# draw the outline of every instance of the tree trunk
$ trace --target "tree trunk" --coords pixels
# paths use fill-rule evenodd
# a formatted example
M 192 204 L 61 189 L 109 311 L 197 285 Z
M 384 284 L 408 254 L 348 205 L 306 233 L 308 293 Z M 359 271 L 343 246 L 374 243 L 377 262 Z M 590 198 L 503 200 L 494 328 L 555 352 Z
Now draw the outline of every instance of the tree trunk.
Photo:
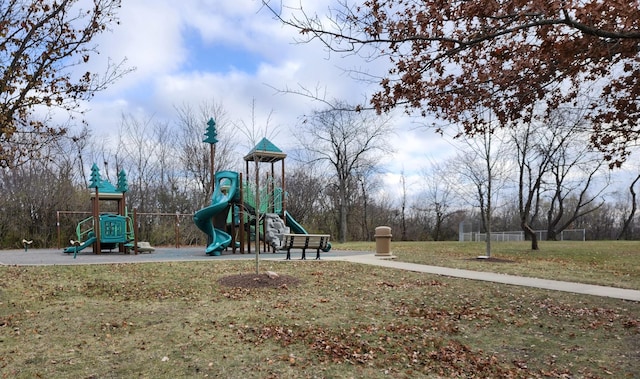
M 343 179 L 339 185 L 340 198 L 339 201 L 339 242 L 343 243 L 347 241 L 348 227 L 347 223 L 348 205 L 348 199 L 346 179 Z
M 640 175 L 639 174 L 631 184 L 629 188 L 629 192 L 631 193 L 631 203 L 632 207 L 628 216 L 625 220 L 623 224 L 622 228 L 617 237 L 617 240 L 623 239 L 629 231 L 630 226 L 635 214 L 637 208 L 636 199 L 636 193 L 633 188 L 640 179 Z
M 521 223 L 521 227 L 525 234 L 525 240 L 528 236 L 531 240 L 531 250 L 539 250 L 538 239 L 536 234 L 534 230 L 524 221 Z
M 347 206 L 344 200 L 343 201 L 340 205 L 340 223 L 339 227 L 340 227 L 339 237 L 339 241 L 342 243 L 346 242 L 347 238 L 348 229 L 347 226 Z

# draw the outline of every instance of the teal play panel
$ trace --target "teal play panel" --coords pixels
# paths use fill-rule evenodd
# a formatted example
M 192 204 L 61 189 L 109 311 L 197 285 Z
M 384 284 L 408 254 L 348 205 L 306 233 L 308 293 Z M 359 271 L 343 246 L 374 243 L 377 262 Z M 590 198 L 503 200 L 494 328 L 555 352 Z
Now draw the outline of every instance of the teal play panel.
M 123 243 L 128 242 L 127 229 L 127 217 L 118 215 L 107 214 L 107 215 L 100 215 L 100 237 L 101 243 Z
M 100 244 L 113 245 L 121 243 L 125 244 L 133 240 L 133 226 L 131 217 L 113 214 L 103 214 L 99 216 L 100 240 Z M 97 241 L 94 229 L 94 217 L 91 216 L 78 223 L 76 230 L 77 241 L 81 242 L 79 246 L 70 246 L 64 249 L 64 253 L 72 253 L 80 251 L 90 246 Z

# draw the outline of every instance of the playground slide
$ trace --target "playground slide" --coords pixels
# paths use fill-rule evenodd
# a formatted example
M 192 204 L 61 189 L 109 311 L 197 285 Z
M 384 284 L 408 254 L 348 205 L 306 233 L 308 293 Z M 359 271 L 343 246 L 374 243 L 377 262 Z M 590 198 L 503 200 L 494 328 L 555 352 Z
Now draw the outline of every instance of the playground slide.
M 285 218 L 286 224 L 294 234 L 309 234 L 286 210 L 285 212 Z
M 66 247 L 64 250 L 64 253 L 75 253 L 81 251 L 86 248 L 90 246 L 97 241 L 96 237 L 90 237 L 85 241 L 77 247 L 73 246 Z
M 215 228 L 211 220 L 223 212 L 228 213 L 229 205 L 225 200 L 211 205 L 196 212 L 194 216 L 194 221 L 198 228 L 202 230 L 209 238 L 209 244 L 205 250 L 206 254 L 218 256 L 230 244 L 232 239 L 230 235 L 222 230 Z
M 228 233 L 214 226 L 214 222 L 224 227 L 229 209 L 238 194 L 238 174 L 230 171 L 224 171 L 216 173 L 216 186 L 212 198 L 211 205 L 204 208 L 196 212 L 193 218 L 196 226 L 208 236 L 208 245 L 205 251 L 207 255 L 219 256 L 223 250 L 230 245 L 232 238 Z

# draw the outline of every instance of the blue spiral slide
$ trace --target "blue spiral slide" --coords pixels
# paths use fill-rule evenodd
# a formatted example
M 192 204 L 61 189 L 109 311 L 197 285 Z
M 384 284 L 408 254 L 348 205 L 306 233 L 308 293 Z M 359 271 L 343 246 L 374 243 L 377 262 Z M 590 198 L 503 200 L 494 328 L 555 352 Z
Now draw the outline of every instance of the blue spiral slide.
M 205 251 L 207 255 L 219 256 L 231 243 L 233 237 L 221 229 L 225 229 L 228 214 L 231 205 L 239 200 L 239 173 L 230 171 L 222 171 L 215 174 L 216 186 L 211 201 L 210 205 L 196 212 L 193 217 L 195 225 L 208 236 L 208 245 Z

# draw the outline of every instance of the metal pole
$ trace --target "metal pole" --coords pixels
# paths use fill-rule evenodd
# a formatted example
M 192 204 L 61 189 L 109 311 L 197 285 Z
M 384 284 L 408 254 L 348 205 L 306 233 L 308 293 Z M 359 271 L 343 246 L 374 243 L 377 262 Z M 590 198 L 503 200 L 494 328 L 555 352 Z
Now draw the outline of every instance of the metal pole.
M 59 249 L 61 248 L 60 244 L 61 240 L 60 221 L 60 212 L 58 211 L 56 211 L 56 219 L 57 237 L 57 249 Z
M 176 211 L 176 217 L 174 226 L 175 230 L 175 247 L 178 248 L 180 247 L 180 242 L 179 244 L 180 237 L 180 233 L 179 228 L 180 224 L 179 217 L 179 213 L 180 212 Z
M 286 207 L 286 198 L 285 177 L 285 166 L 284 159 L 282 159 L 281 164 L 281 204 L 282 216 L 285 221 L 285 226 L 286 224 L 286 219 L 285 215 Z
M 95 188 L 95 195 L 94 204 L 95 204 L 93 212 L 94 231 L 96 238 L 96 242 L 94 245 L 94 254 L 101 254 L 101 244 L 100 242 L 101 238 L 100 221 L 99 204 L 100 200 L 99 195 L 99 190 L 97 186 Z
M 251 247 L 250 230 L 250 223 L 247 223 L 249 227 L 247 231 L 247 254 L 251 254 Z M 249 171 L 249 161 L 245 161 L 246 171 L 246 179 L 248 185 Z M 247 185 L 247 190 L 250 191 L 250 187 L 251 186 Z M 249 217 L 247 217 L 247 220 L 249 220 Z

